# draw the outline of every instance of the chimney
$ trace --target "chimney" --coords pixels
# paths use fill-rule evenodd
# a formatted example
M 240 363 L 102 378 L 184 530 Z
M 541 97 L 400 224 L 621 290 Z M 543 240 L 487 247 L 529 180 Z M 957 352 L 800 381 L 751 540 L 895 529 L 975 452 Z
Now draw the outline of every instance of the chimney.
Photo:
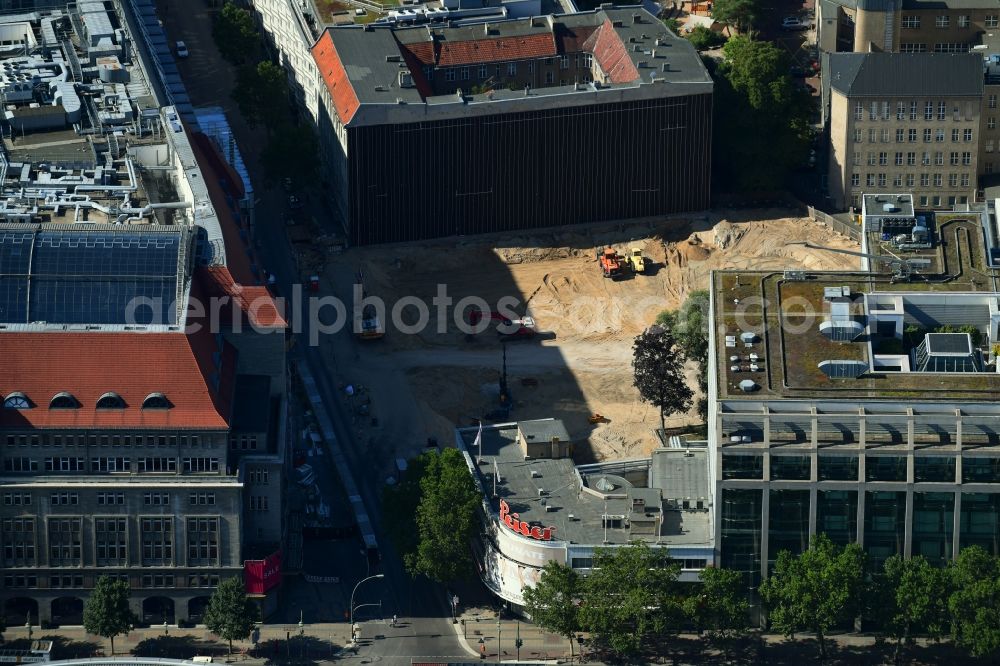
M 633 13 L 632 16 L 632 22 L 635 26 L 635 24 L 640 24 L 641 22 L 641 15 L 638 13 Z
M 490 23 L 486 22 L 485 24 L 484 22 L 484 31 L 486 35 L 489 35 L 491 26 Z

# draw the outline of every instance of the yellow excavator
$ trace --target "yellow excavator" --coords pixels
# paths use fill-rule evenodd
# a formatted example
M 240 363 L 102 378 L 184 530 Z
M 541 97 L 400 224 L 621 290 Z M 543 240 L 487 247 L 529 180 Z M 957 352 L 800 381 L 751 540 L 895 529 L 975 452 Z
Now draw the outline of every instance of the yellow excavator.
M 626 258 L 626 262 L 634 274 L 644 274 L 646 270 L 646 261 L 640 248 L 631 248 Z

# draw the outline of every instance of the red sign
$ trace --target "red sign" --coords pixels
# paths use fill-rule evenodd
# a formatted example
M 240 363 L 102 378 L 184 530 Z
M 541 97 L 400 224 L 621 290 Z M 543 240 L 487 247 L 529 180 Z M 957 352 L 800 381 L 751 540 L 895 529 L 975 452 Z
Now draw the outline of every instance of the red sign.
M 244 564 L 244 575 L 246 592 L 250 594 L 264 594 L 280 584 L 282 580 L 281 569 L 281 551 L 279 550 L 262 560 L 247 560 Z
M 510 507 L 506 501 L 500 499 L 500 519 L 508 528 L 517 533 L 527 537 L 539 540 L 551 540 L 554 528 L 550 527 L 543 528 L 538 526 L 532 526 L 527 522 L 519 520 L 519 514 L 515 513 L 510 513 Z

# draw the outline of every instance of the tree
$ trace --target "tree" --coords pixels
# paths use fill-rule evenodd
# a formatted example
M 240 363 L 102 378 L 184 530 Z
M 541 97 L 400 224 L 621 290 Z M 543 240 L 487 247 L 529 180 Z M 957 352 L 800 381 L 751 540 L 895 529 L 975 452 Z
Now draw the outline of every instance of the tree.
M 449 448 L 440 453 L 435 450 L 421 454 L 423 471 L 420 481 L 420 497 L 415 516 L 418 538 L 416 549 L 404 558 L 407 570 L 414 576 L 421 574 L 439 583 L 449 583 L 470 578 L 474 571 L 470 542 L 478 531 L 479 525 L 477 516 L 481 501 L 464 457 L 457 449 Z
M 230 2 L 226 2 L 215 19 L 212 30 L 213 38 L 223 58 L 235 64 L 242 64 L 256 59 L 260 38 L 251 13 Z
M 396 484 L 383 486 L 381 513 L 385 522 L 386 530 L 391 537 L 398 553 L 403 559 L 416 553 L 419 542 L 419 531 L 416 519 L 416 508 L 422 499 L 421 480 L 425 473 L 428 456 L 422 455 L 409 461 L 406 470 L 400 474 Z
M 665 415 L 688 411 L 694 393 L 687 385 L 683 370 L 686 357 L 683 350 L 678 344 L 670 330 L 661 326 L 653 326 L 636 338 L 633 347 L 634 355 L 633 360 L 634 384 L 643 400 L 659 408 L 661 429 L 665 430 Z
M 103 575 L 96 582 L 94 588 L 86 601 L 83 612 L 83 622 L 85 630 L 89 633 L 110 639 L 112 656 L 114 653 L 114 640 L 116 636 L 129 633 L 134 627 L 138 619 L 131 610 L 129 605 L 130 587 L 127 581 Z
M 296 183 L 306 187 L 315 183 L 319 170 L 318 140 L 311 126 L 304 124 L 298 125 L 287 122 L 281 124 L 271 132 L 261 156 L 261 160 L 267 172 L 267 176 L 274 182 L 289 176 Z
M 789 171 L 805 163 L 812 131 L 810 122 L 814 104 L 810 94 L 795 86 L 790 76 L 791 62 L 787 53 L 781 47 L 769 42 L 756 41 L 741 35 L 729 39 L 723 48 L 723 61 L 711 65 L 716 83 L 714 97 L 716 138 L 713 142 L 715 153 L 713 164 L 716 187 L 741 192 L 769 192 L 783 188 Z
M 700 631 L 706 630 L 712 643 L 722 650 L 728 662 L 731 642 L 746 635 L 749 628 L 749 602 L 747 598 L 747 587 L 741 574 L 737 571 L 719 568 L 707 568 L 702 571 L 700 593 L 689 597 L 685 600 L 686 612 Z
M 231 95 L 244 118 L 252 128 L 261 123 L 271 134 L 285 126 L 289 115 L 288 86 L 285 71 L 279 66 L 269 61 L 265 61 L 256 64 L 242 67 L 237 71 L 237 80 Z
M 878 615 L 885 620 L 888 635 L 895 640 L 894 663 L 898 666 L 902 661 L 904 647 L 912 642 L 913 631 L 919 631 L 937 639 L 945 633 L 947 626 L 948 576 L 945 570 L 934 567 L 922 555 L 906 559 L 900 555 L 895 555 L 884 561 L 883 576 L 876 595 Z
M 232 641 L 247 638 L 254 629 L 259 612 L 255 603 L 248 597 L 242 580 L 238 577 L 231 577 L 221 581 L 209 600 L 204 616 L 205 625 L 210 631 L 228 641 L 230 654 L 232 654 Z
M 700 51 L 709 49 L 723 44 L 727 41 L 725 36 L 702 25 L 697 25 L 685 36 L 693 44 L 696 49 Z
M 708 290 L 697 290 L 690 293 L 678 311 L 663 311 L 658 316 L 656 322 L 670 330 L 687 359 L 697 362 L 699 368 L 698 383 L 702 396 L 698 402 L 698 411 L 703 420 L 707 417 L 707 409 L 708 336 L 710 297 Z
M 593 571 L 584 581 L 579 615 L 581 626 L 591 633 L 592 640 L 619 655 L 625 656 L 637 654 L 650 640 L 661 638 L 664 633 L 678 628 L 682 614 L 681 602 L 676 589 L 676 582 L 681 566 L 671 558 L 665 549 L 652 549 L 642 541 L 630 545 L 612 549 L 596 549 L 593 558 Z
M 550 560 L 543 569 L 537 584 L 524 590 L 525 610 L 536 624 L 546 630 L 567 638 L 570 642 L 572 662 L 574 634 L 580 629 L 578 601 L 580 597 L 581 585 L 579 576 L 573 568 Z
M 997 559 L 978 545 L 962 549 L 957 559 L 949 569 L 952 589 L 948 602 L 952 625 L 952 634 L 957 644 L 976 657 L 986 657 L 1000 652 L 1000 564 Z
M 712 16 L 715 20 L 728 26 L 735 26 L 739 33 L 745 33 L 750 31 L 760 12 L 760 8 L 757 0 L 714 0 L 712 7 Z
M 766 605 L 772 627 L 787 636 L 802 631 L 813 631 L 819 644 L 821 660 L 826 660 L 827 653 L 825 637 L 829 630 L 839 623 L 856 616 L 860 608 L 866 556 L 859 545 L 851 544 L 844 548 L 834 545 L 824 533 L 814 536 L 808 549 L 798 556 L 786 551 L 780 551 L 773 573 L 761 584 L 760 593 Z

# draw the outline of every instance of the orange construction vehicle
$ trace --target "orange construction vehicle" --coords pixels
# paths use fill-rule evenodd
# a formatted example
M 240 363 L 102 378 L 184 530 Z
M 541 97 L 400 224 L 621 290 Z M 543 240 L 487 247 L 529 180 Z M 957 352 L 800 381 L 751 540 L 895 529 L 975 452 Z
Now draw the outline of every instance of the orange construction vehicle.
M 606 248 L 598 252 L 598 260 L 604 277 L 614 279 L 622 276 L 623 272 L 622 267 L 622 257 L 612 248 Z

